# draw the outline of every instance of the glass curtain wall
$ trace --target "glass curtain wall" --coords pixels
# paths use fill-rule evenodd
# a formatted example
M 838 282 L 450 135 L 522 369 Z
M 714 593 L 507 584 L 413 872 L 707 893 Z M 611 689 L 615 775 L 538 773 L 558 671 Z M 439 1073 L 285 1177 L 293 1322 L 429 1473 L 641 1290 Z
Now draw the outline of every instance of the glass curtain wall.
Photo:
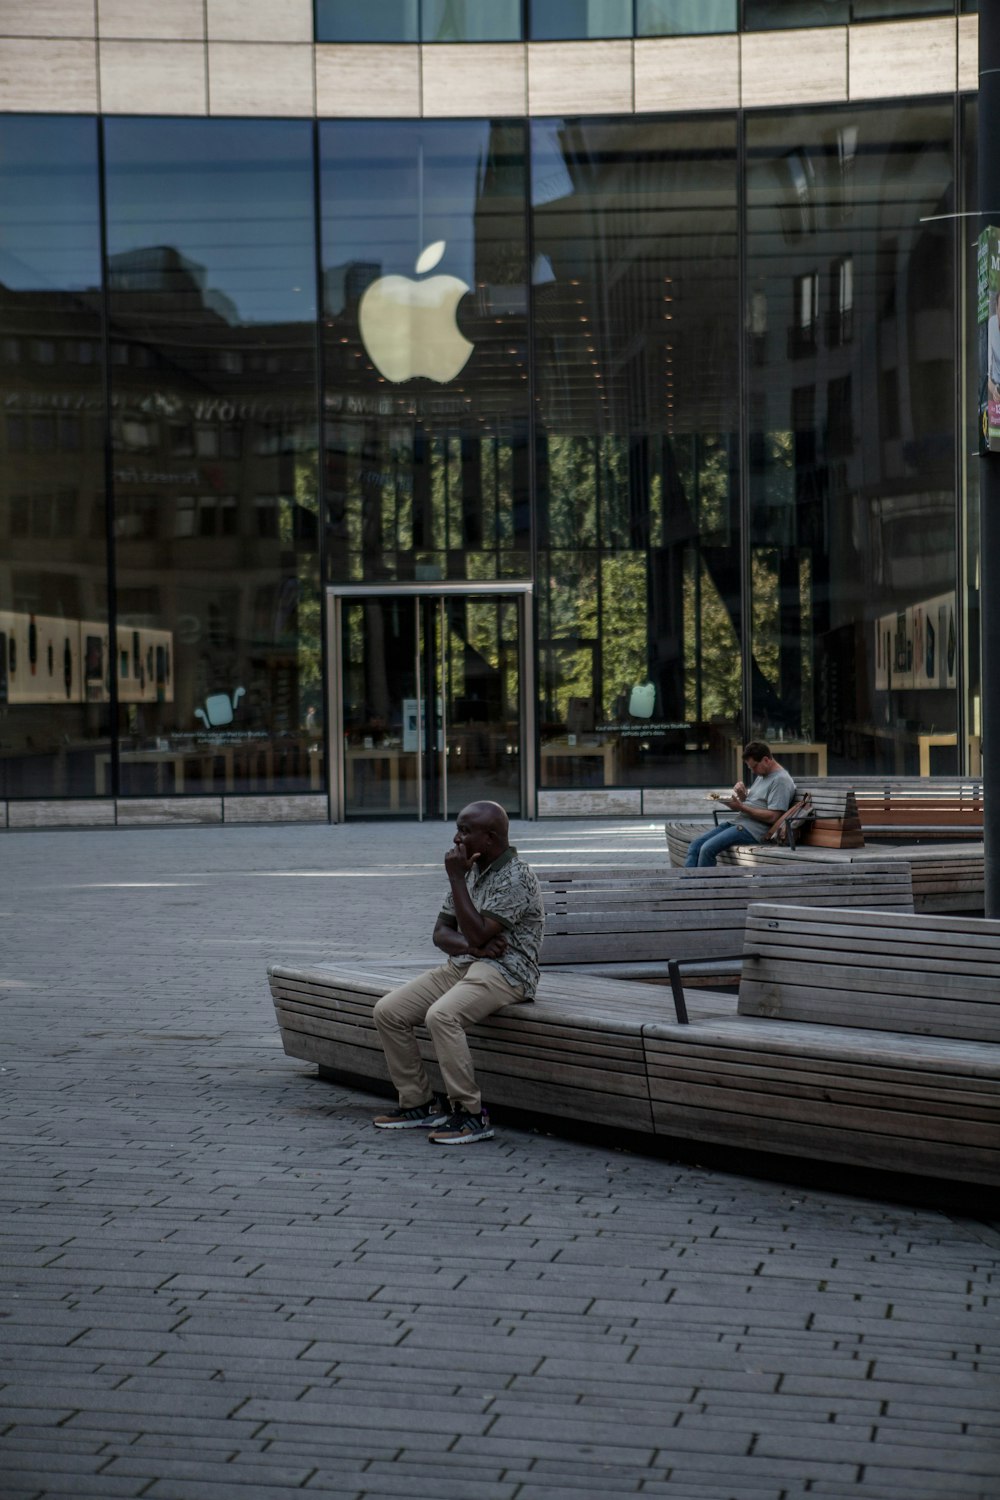
M 525 129 L 521 122 L 329 123 L 321 127 L 323 333 L 325 376 L 324 449 L 329 581 L 480 579 L 531 575 L 528 452 L 527 262 Z
M 321 42 L 443 42 L 520 40 L 524 34 L 536 41 L 705 34 L 736 31 L 740 25 L 740 0 L 380 0 L 364 7 L 355 0 L 316 0 L 316 39 Z M 748 31 L 844 25 L 857 22 L 897 20 L 956 14 L 956 0 L 742 0 L 742 27 Z M 976 0 L 961 0 L 961 11 L 977 10 Z
M 793 772 L 945 772 L 980 768 L 977 466 L 958 445 L 956 383 L 965 379 L 964 450 L 974 449 L 975 343 L 958 324 L 973 309 L 972 234 L 956 223 L 955 160 L 962 160 L 962 209 L 975 203 L 975 102 L 943 99 L 746 115 L 745 309 L 741 311 L 736 117 L 328 123 L 319 126 L 323 248 L 317 273 L 311 122 L 7 117 L 0 121 L 0 371 L 5 406 L 0 431 L 0 794 L 11 798 L 323 790 L 320 531 L 326 532 L 326 583 L 535 582 L 538 606 L 542 787 L 705 785 L 733 780 L 741 728 L 776 741 Z M 416 651 L 409 611 L 358 604 L 346 707 L 362 748 L 383 749 L 393 669 Z M 471 723 L 476 705 L 516 702 L 511 636 L 499 601 L 450 611 L 451 693 Z M 107 241 L 102 289 L 98 130 L 105 130 Z M 322 446 L 316 350 L 325 360 Z
M 790 767 L 846 773 L 955 771 L 960 624 L 956 596 L 955 309 L 953 107 L 950 102 L 749 116 L 747 120 L 747 276 L 749 344 L 749 460 L 752 617 L 751 663 L 752 733 L 784 743 Z
M 377 0 L 377 4 L 359 5 L 356 0 L 318 0 L 316 8 L 316 38 L 322 42 L 410 42 L 420 40 L 426 42 L 506 41 L 522 39 L 522 0 Z
M 118 638 L 112 664 L 119 683 L 120 794 L 304 791 L 323 787 L 319 566 L 314 189 L 311 127 L 308 122 L 115 119 L 105 122 L 109 324 L 111 360 L 114 531 Z
M 886 21 L 955 14 L 955 0 L 743 0 L 745 30 L 756 30 L 840 25 L 857 22 Z
M 736 118 L 706 116 L 693 119 L 539 121 L 532 126 L 534 284 L 541 761 L 542 787 L 704 784 L 727 778 L 740 720 L 740 526 L 738 484 L 739 319 Z
M 0 432 L 0 797 L 92 796 L 108 788 L 112 654 L 110 650 L 105 509 L 105 413 L 97 125 L 95 121 L 7 115 L 0 120 L 0 395 L 4 412 Z
M 329 123 L 320 127 L 321 156 L 325 494 L 329 582 L 424 582 L 528 578 L 532 570 L 529 465 L 528 285 L 525 128 L 522 122 Z M 343 711 L 346 757 L 373 779 L 373 807 L 393 797 L 384 780 L 398 762 L 412 768 L 416 731 L 406 727 L 416 703 L 409 680 L 418 643 L 412 602 L 370 600 L 352 606 L 348 619 Z M 517 702 L 517 681 L 508 681 L 511 648 L 502 605 L 456 605 L 448 612 L 449 695 L 460 707 L 446 717 L 480 724 L 482 744 L 500 743 L 506 705 Z M 410 775 L 403 802 L 416 807 L 418 790 Z M 439 714 L 449 707 L 430 685 L 424 685 Z M 447 745 L 455 760 L 472 749 L 457 742 Z M 519 749 L 504 742 L 497 754 L 502 763 Z
M 737 31 L 738 22 L 738 0 L 635 0 L 635 34 L 640 37 L 653 36 L 729 33 Z

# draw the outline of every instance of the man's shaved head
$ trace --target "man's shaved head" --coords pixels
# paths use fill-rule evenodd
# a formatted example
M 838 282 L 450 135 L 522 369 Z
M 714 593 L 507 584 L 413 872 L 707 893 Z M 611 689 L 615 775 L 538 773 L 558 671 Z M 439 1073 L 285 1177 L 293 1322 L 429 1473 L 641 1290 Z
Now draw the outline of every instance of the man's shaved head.
M 464 851 L 466 858 L 480 861 L 479 869 L 485 869 L 509 848 L 509 821 L 506 811 L 494 801 L 481 800 L 465 806 L 456 818 L 455 845 Z
M 493 801 L 483 800 L 468 804 L 458 815 L 458 821 L 468 820 L 473 821 L 485 831 L 492 832 L 502 844 L 506 845 L 509 833 L 509 817 L 501 805 Z

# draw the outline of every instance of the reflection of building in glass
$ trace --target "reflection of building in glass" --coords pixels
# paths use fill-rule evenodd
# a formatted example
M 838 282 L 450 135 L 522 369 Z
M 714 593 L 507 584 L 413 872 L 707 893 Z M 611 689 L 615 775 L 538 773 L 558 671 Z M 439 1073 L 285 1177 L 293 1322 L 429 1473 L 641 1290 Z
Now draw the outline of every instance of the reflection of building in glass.
M 785 56 L 796 40 L 858 60 L 870 38 L 857 5 L 666 5 L 578 6 L 474 7 L 413 2 L 400 7 L 319 6 L 319 39 L 368 42 L 375 52 L 345 50 L 358 71 L 391 39 L 400 79 L 411 54 L 420 88 L 385 102 L 386 75 L 319 101 L 316 125 L 289 102 L 263 118 L 170 116 L 152 96 L 148 116 L 52 115 L 50 100 L 0 123 L 0 798 L 328 793 L 345 815 L 435 813 L 479 780 L 520 813 L 611 807 L 604 794 L 628 790 L 635 812 L 732 777 L 734 746 L 751 735 L 774 739 L 791 771 L 979 771 L 976 512 L 960 392 L 979 378 L 958 368 L 966 321 L 960 213 L 973 201 L 975 102 L 922 72 L 912 96 L 818 105 L 777 65 L 768 98 L 750 98 L 752 59 Z M 480 41 L 517 40 L 532 39 L 531 114 L 495 98 Z M 878 0 L 864 18 L 938 28 L 946 12 L 969 57 L 975 20 L 952 7 Z M 599 10 L 609 31 L 591 38 L 586 85 L 545 70 L 559 40 L 590 37 Z M 741 44 L 745 67 L 719 105 L 725 62 Z M 686 82 L 678 57 L 707 70 Z

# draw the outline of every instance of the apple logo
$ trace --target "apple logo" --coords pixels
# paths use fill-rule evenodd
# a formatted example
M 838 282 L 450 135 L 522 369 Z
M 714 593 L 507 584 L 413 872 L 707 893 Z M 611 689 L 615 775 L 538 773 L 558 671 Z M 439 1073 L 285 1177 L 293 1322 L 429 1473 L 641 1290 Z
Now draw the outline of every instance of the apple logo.
M 369 284 L 362 296 L 359 308 L 359 327 L 362 341 L 374 365 L 386 379 L 397 384 L 421 375 L 442 384 L 453 380 L 465 365 L 474 347 L 458 328 L 454 314 L 461 298 L 471 289 L 459 278 L 443 274 L 421 282 L 399 275 L 388 275 Z M 417 276 L 432 270 L 441 260 L 447 243 L 439 240 L 427 246 L 415 262 Z

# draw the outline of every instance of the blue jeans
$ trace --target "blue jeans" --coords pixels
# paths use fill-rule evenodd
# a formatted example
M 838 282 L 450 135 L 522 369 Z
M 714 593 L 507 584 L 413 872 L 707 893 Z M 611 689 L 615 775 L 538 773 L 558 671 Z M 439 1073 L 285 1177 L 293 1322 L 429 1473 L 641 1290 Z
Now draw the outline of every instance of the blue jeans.
M 716 856 L 725 849 L 741 844 L 752 844 L 758 842 L 747 830 L 735 824 L 726 822 L 693 839 L 690 843 L 685 861 L 685 867 L 714 867 L 716 863 Z

